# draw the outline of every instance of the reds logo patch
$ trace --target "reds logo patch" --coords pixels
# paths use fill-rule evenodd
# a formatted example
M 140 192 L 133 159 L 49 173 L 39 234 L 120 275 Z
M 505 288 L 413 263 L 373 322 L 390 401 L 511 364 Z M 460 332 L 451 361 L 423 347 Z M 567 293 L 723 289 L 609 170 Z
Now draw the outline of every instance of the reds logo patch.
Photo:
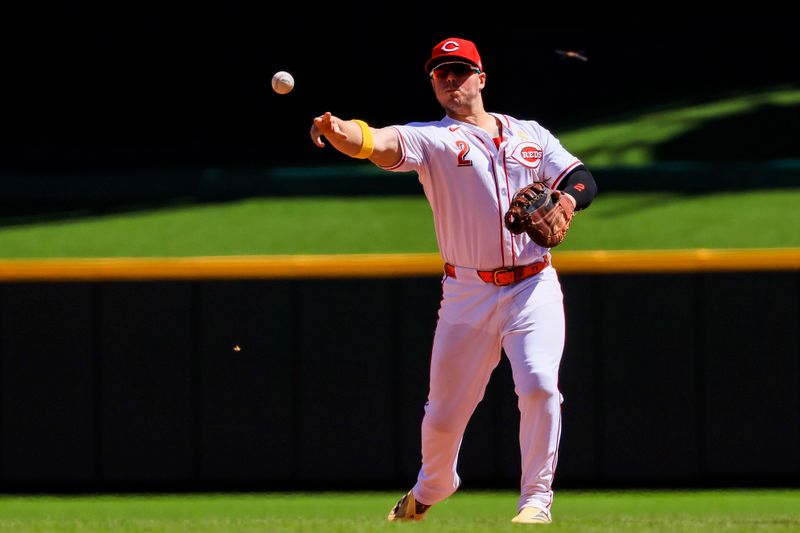
M 543 156 L 543 152 L 540 146 L 533 142 L 527 141 L 519 144 L 515 147 L 511 155 L 511 157 L 526 167 L 536 169 L 540 164 Z

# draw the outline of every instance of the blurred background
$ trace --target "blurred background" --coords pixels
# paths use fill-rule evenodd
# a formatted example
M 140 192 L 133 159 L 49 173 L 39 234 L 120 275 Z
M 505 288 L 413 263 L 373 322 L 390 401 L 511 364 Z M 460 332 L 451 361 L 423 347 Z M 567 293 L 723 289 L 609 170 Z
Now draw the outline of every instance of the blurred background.
M 99 186 L 110 197 L 121 187 L 129 194 L 177 195 L 229 171 L 230 182 L 213 184 L 218 195 L 259 192 L 257 183 L 242 183 L 241 170 L 352 163 L 331 150 L 318 150 L 307 138 L 312 117 L 329 110 L 343 117 L 360 117 L 377 126 L 442 117 L 422 66 L 435 43 L 448 36 L 462 36 L 478 43 L 488 77 L 485 101 L 488 109 L 538 121 L 558 135 L 600 123 L 630 120 L 650 112 L 798 88 L 796 18 L 766 8 L 756 13 L 725 9 L 702 15 L 676 3 L 658 10 L 642 5 L 571 3 L 559 6 L 513 2 L 494 14 L 437 3 L 386 6 L 388 13 L 376 18 L 362 2 L 314 5 L 284 3 L 281 14 L 265 3 L 234 1 L 103 3 L 78 0 L 69 2 L 22 3 L 11 8 L 3 36 L 4 79 L 0 109 L 0 170 L 6 170 L 6 201 L 16 193 L 34 198 L 33 183 L 45 173 L 69 175 L 79 169 L 103 174 L 83 184 L 87 197 Z M 716 113 L 711 117 L 682 117 L 687 126 L 648 148 L 648 157 L 633 160 L 639 164 L 660 161 L 758 161 L 797 158 L 796 131 L 800 106 L 751 99 L 740 109 Z M 281 97 L 270 90 L 270 78 L 277 70 L 289 70 L 297 81 L 293 93 Z M 593 166 L 631 162 L 596 155 L 597 146 L 572 145 Z M 109 175 L 150 169 L 158 172 L 136 174 L 136 186 Z M 582 51 L 588 62 L 562 57 L 555 50 Z M 665 127 L 654 119 L 652 129 Z

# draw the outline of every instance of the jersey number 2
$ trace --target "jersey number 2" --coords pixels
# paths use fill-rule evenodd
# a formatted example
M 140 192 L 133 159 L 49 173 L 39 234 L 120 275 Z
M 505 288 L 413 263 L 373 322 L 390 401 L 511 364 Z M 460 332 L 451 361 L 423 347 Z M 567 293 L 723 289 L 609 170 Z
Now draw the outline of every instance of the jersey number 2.
M 459 150 L 457 161 L 458 166 L 472 166 L 473 162 L 466 157 L 469 151 L 469 145 L 464 141 L 460 140 L 456 141 L 456 145 Z

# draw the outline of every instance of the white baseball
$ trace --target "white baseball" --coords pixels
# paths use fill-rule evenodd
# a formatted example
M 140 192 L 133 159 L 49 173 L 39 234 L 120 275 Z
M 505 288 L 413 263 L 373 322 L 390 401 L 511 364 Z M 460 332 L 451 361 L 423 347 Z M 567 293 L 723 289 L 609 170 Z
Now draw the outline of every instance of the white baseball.
M 272 78 L 272 87 L 275 92 L 279 94 L 286 94 L 293 90 L 294 84 L 294 79 L 292 75 L 285 71 L 279 71 L 274 74 Z

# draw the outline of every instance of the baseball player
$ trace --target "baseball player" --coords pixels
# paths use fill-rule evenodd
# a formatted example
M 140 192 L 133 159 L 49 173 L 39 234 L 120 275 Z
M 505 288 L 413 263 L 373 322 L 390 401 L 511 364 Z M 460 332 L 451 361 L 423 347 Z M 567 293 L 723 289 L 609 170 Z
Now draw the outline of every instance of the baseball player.
M 461 38 L 448 38 L 437 44 L 425 65 L 435 95 L 446 114 L 441 120 L 375 128 L 360 120 L 343 120 L 328 112 L 313 119 L 310 135 L 316 146 L 325 147 L 324 137 L 335 149 L 351 157 L 366 159 L 388 171 L 416 171 L 431 206 L 439 250 L 444 262 L 443 293 L 432 347 L 429 390 L 422 423 L 422 462 L 416 483 L 389 512 L 389 521 L 423 519 L 430 507 L 452 495 L 462 483 L 457 471 L 458 452 L 468 423 L 504 350 L 511 364 L 520 413 L 521 489 L 514 523 L 551 523 L 552 485 L 557 461 L 561 422 L 561 396 L 557 384 L 565 334 L 563 300 L 558 275 L 551 262 L 550 250 L 534 243 L 526 233 L 513 234 L 503 224 L 515 191 L 537 180 L 565 195 L 576 212 L 589 206 L 596 193 L 596 183 L 581 161 L 564 149 L 556 137 L 536 122 L 485 111 L 482 98 L 487 78 L 475 43 Z

